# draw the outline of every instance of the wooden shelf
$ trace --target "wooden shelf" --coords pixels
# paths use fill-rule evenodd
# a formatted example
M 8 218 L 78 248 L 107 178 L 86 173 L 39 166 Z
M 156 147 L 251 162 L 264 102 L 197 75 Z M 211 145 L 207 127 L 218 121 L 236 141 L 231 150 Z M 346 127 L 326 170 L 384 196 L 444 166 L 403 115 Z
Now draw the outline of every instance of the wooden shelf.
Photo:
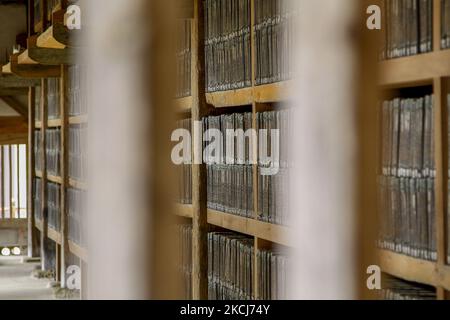
M 75 179 L 69 178 L 69 186 L 76 189 L 83 190 L 87 190 L 87 186 L 86 182 L 82 182 Z
M 69 30 L 64 24 L 64 20 L 65 10 L 59 10 L 52 13 L 52 25 L 46 30 L 40 34 L 36 41 L 38 47 L 54 49 L 64 49 L 67 47 L 79 47 L 83 46 L 81 34 L 81 30 Z
M 380 86 L 388 87 L 432 84 L 432 80 L 437 77 L 446 77 L 450 76 L 450 50 L 443 50 L 429 53 L 394 59 L 384 61 L 379 63 L 379 67 L 380 73 L 378 82 Z
M 74 242 L 70 240 L 68 240 L 69 251 L 76 256 L 85 262 L 88 262 L 88 254 L 87 249 L 84 248 Z
M 60 119 L 50 119 L 49 121 L 48 119 L 47 126 L 49 128 L 54 128 L 61 127 L 62 125 L 62 120 Z
M 253 87 L 253 98 L 255 102 L 259 103 L 280 102 L 289 100 L 291 96 L 290 91 L 292 85 L 292 81 L 285 81 L 281 82 L 276 83 L 257 86 Z
M 192 218 L 193 216 L 193 209 L 192 205 L 186 204 L 176 204 L 175 212 L 177 216 L 188 218 Z
M 177 112 L 187 112 L 191 110 L 192 104 L 192 97 L 190 96 L 186 97 L 180 98 L 175 99 L 175 107 Z
M 56 243 L 60 245 L 61 245 L 61 236 L 60 232 L 50 227 L 47 227 L 47 237 Z M 37 219 L 35 219 L 35 225 L 38 230 L 42 232 L 43 230 L 43 225 L 41 220 Z
M 283 226 L 268 223 L 260 221 L 254 219 L 246 218 L 209 209 L 207 212 L 208 218 L 207 216 L 208 223 L 220 227 L 266 240 L 275 243 L 288 246 L 292 245 L 289 240 L 290 234 L 290 228 Z
M 18 63 L 21 64 L 27 64 L 34 65 L 39 63 L 37 62 L 31 58 L 30 58 L 29 54 L 29 50 L 27 49 L 18 56 Z
M 206 97 L 207 103 L 217 108 L 230 107 L 249 105 L 251 105 L 253 101 L 253 89 L 250 87 L 244 88 L 235 90 L 218 92 L 208 93 L 207 92 Z
M 69 124 L 87 124 L 88 122 L 88 116 L 86 115 L 82 115 L 78 116 L 73 116 L 69 117 L 69 121 L 68 119 Z
M 378 250 L 378 255 L 382 271 L 391 275 L 408 281 L 412 281 L 437 287 L 439 284 L 438 270 L 435 262 L 423 260 L 411 257 L 386 250 Z M 450 289 L 450 283 L 445 288 Z
M 47 180 L 54 183 L 61 184 L 63 183 L 63 179 L 59 176 L 55 176 L 48 174 L 47 175 Z
M 206 94 L 207 103 L 217 108 L 241 106 L 248 105 L 252 105 L 253 102 L 259 103 L 280 102 L 289 100 L 291 96 L 289 92 L 290 88 L 292 85 L 292 81 L 283 81 L 259 86 L 251 87 L 228 91 L 209 93 Z

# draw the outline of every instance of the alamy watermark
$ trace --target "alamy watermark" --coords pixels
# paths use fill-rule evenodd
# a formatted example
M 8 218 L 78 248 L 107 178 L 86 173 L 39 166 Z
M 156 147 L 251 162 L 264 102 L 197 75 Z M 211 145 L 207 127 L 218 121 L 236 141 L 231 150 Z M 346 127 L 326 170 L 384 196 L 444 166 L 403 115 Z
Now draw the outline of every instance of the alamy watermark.
M 226 129 L 225 135 L 218 129 L 209 129 L 202 133 L 202 121 L 193 121 L 193 139 L 190 131 L 186 129 L 180 128 L 173 131 L 171 137 L 171 142 L 178 142 L 173 148 L 171 154 L 172 162 L 177 165 L 186 164 L 226 164 L 231 165 L 258 164 L 262 175 L 275 175 L 279 172 L 280 158 L 280 129 L 261 129 L 257 131 L 256 129 L 249 129 L 245 131 L 242 129 Z

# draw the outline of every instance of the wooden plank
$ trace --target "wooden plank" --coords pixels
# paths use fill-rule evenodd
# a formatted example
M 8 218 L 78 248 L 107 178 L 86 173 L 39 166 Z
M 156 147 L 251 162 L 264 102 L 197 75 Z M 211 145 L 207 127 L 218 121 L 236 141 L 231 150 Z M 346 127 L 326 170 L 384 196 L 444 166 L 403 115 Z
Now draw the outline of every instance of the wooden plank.
M 41 78 L 45 78 L 60 77 L 60 68 L 53 66 L 47 66 L 35 64 L 33 65 L 20 65 L 18 62 L 18 54 L 12 54 L 10 60 L 11 72 L 16 75 L 23 78 L 34 78 L 32 79 Z
M 64 49 L 67 47 L 81 47 L 84 45 L 82 36 L 81 35 L 81 30 L 69 30 L 64 24 L 64 19 L 65 11 L 63 10 L 53 12 L 52 17 L 52 25 L 47 29 L 38 37 L 36 42 L 38 47 L 58 49 Z
M 16 219 L 20 218 L 20 153 L 19 146 L 20 145 L 16 144 L 16 170 L 17 188 L 17 214 Z
M 292 246 L 295 244 L 290 243 L 289 236 L 291 232 L 289 227 L 277 225 L 234 215 L 214 210 L 208 209 L 207 213 L 208 217 L 208 223 L 216 226 L 263 239 L 275 243 L 287 246 Z
M 253 91 L 251 87 L 247 87 L 249 88 L 245 88 L 228 91 L 208 93 L 206 93 L 206 100 L 208 104 L 212 105 L 217 108 L 230 107 L 238 106 L 251 105 L 253 101 Z
M 70 240 L 68 242 L 69 251 L 76 256 L 85 262 L 88 262 L 88 253 L 87 249 L 84 248 L 74 242 Z
M 68 217 L 68 212 L 67 195 L 66 190 L 69 185 L 68 180 L 68 126 L 69 128 L 68 119 L 68 112 L 66 103 L 67 89 L 67 67 L 61 64 L 60 93 L 60 104 L 62 121 L 61 134 L 61 157 L 60 162 L 62 182 L 61 183 L 61 287 L 66 288 L 66 269 L 68 265 L 69 253 L 70 254 L 68 232 L 69 234 Z
M 12 109 L 22 116 L 25 119 L 29 118 L 28 117 L 28 112 L 27 107 L 24 106 L 18 101 L 14 98 L 10 96 L 1 96 L 0 99 Z
M 69 121 L 68 119 L 69 124 L 87 124 L 88 122 L 88 116 L 86 115 L 82 115 L 78 116 L 75 116 L 69 117 Z
M 257 86 L 253 87 L 253 97 L 255 102 L 259 103 L 276 102 L 280 102 L 290 100 L 291 96 L 290 92 L 292 85 L 292 81 L 285 81 L 281 82 Z
M 192 164 L 192 192 L 193 212 L 192 257 L 193 261 L 192 276 L 192 296 L 194 300 L 203 300 L 208 298 L 208 268 L 207 235 L 208 230 L 207 219 L 207 193 L 206 187 L 207 183 L 206 168 L 206 164 Z M 203 1 L 199 0 L 194 0 L 194 17 L 192 25 L 192 58 L 191 63 L 192 67 L 191 71 L 192 113 L 192 122 L 200 121 L 207 113 L 207 106 L 205 92 L 204 29 L 204 14 Z M 202 153 L 201 143 L 199 144 L 201 132 L 201 128 L 196 129 L 193 125 L 193 142 L 194 146 L 193 150 L 194 158 L 200 158 Z
M 4 185 L 5 187 L 4 175 L 5 167 L 4 146 L 0 145 L 1 168 L 0 186 L 1 198 L 1 218 L 4 219 L 5 219 L 5 190 Z
M 58 184 L 62 184 L 63 183 L 63 179 L 59 176 L 55 176 L 53 175 L 47 174 L 47 180 L 54 183 Z
M 60 119 L 49 119 L 47 122 L 47 127 L 50 128 L 54 128 L 61 127 L 62 125 L 62 120 Z
M 391 275 L 408 281 L 412 281 L 433 286 L 437 286 L 438 282 L 435 264 L 434 262 L 417 259 L 404 255 L 385 250 L 379 250 L 378 253 L 381 269 L 385 272 Z
M 24 87 L 25 88 L 6 88 L 0 87 L 0 97 L 15 96 L 26 95 L 28 90 Z
M 29 114 L 28 119 L 28 125 L 29 129 L 28 134 L 27 157 L 28 158 L 27 169 L 27 207 L 28 229 L 27 228 L 28 235 L 27 239 L 28 243 L 28 257 L 37 257 L 39 254 L 37 250 L 38 246 L 38 242 L 37 233 L 35 229 L 34 202 L 33 195 L 35 194 L 34 185 L 35 171 L 34 136 L 35 126 L 34 128 L 35 110 L 35 97 L 36 91 L 34 87 L 29 87 L 28 104 L 28 110 Z
M 12 146 L 10 145 L 7 146 L 8 150 L 9 172 L 9 200 L 8 198 L 9 206 L 9 218 L 12 219 L 13 219 L 13 201 L 12 197 L 13 193 L 13 189 L 12 182 L 13 178 L 12 161 Z
M 39 36 L 36 35 L 29 37 L 27 41 L 28 45 L 27 51 L 29 58 L 38 63 L 44 65 L 53 65 L 58 66 L 62 64 L 75 64 L 77 60 L 77 56 L 82 54 L 73 48 L 63 48 L 65 49 L 57 48 L 51 48 L 41 47 L 37 45 L 38 37 Z
M 46 147 L 46 139 L 47 121 L 48 91 L 47 83 L 46 79 L 41 79 L 41 97 L 40 101 L 41 105 L 40 109 L 42 122 L 41 133 L 40 155 L 41 157 L 40 161 L 42 166 L 42 173 L 41 180 L 42 184 L 41 197 L 41 205 L 42 227 L 40 235 L 41 257 L 42 270 L 46 270 L 45 264 L 47 259 L 44 247 L 45 240 L 47 239 L 48 233 L 47 203 L 47 167 L 45 147 Z
M 448 123 L 447 98 L 449 92 L 449 83 L 448 79 L 440 78 L 435 78 L 433 86 L 435 109 L 434 119 L 435 121 L 435 130 L 434 134 L 435 142 L 435 163 L 436 167 L 435 190 L 435 207 L 436 221 L 437 253 L 437 265 L 441 268 L 447 265 L 448 248 L 447 245 L 447 230 L 448 180 Z M 445 293 L 441 285 L 437 287 L 438 299 L 442 300 L 445 299 Z
M 176 204 L 175 209 L 175 211 L 178 216 L 188 218 L 192 218 L 193 216 L 193 207 L 192 205 L 182 204 Z
M 0 78 L 0 88 L 25 88 L 38 86 L 40 84 L 40 80 L 36 79 L 24 79 L 12 74 L 8 75 L 3 74 Z
M 69 178 L 68 185 L 73 188 L 87 191 L 87 184 L 84 182 L 79 181 L 75 179 Z
M 439 77 L 446 77 L 450 76 L 450 50 L 442 50 L 434 52 L 395 59 L 387 60 L 379 63 L 380 76 L 378 83 L 380 86 L 393 87 L 429 84 L 432 84 L 434 78 Z
M 41 129 L 42 127 L 42 122 L 40 121 L 35 121 L 35 128 L 37 129 Z
M 180 98 L 175 99 L 175 108 L 177 112 L 188 112 L 191 110 L 192 102 L 192 97 L 190 96 L 186 97 Z

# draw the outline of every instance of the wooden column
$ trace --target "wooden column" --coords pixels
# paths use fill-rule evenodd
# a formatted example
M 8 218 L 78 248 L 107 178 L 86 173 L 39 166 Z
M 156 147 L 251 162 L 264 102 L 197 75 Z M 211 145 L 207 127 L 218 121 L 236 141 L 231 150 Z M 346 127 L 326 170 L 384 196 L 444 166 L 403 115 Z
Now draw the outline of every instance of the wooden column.
M 193 214 L 192 255 L 193 264 L 192 277 L 192 295 L 194 300 L 203 300 L 208 298 L 208 280 L 207 276 L 208 270 L 207 235 L 208 230 L 207 217 L 207 179 L 206 166 L 202 160 L 202 164 L 192 164 L 192 192 Z M 205 71 L 204 38 L 204 8 L 203 1 L 199 0 L 194 0 L 194 18 L 192 26 L 192 70 L 191 79 L 192 95 L 193 147 L 194 158 L 202 159 L 202 138 L 201 127 L 196 131 L 194 125 L 196 121 L 201 121 L 202 117 L 207 114 L 207 108 L 205 90 Z
M 46 79 L 42 79 L 41 82 L 41 125 L 41 143 L 40 147 L 41 157 L 41 170 L 42 174 L 41 181 L 42 185 L 41 190 L 41 201 L 42 229 L 40 235 L 41 254 L 41 258 L 42 270 L 45 270 L 46 255 L 45 254 L 45 247 L 44 245 L 47 238 L 48 230 L 47 195 L 47 174 L 46 155 L 45 151 L 46 143 L 46 134 L 48 120 L 47 117 L 47 96 L 48 90 L 47 83 Z
M 68 185 L 68 112 L 66 104 L 67 88 L 66 90 L 67 74 L 67 67 L 61 64 L 60 93 L 61 119 L 61 167 L 60 174 L 62 179 L 61 190 L 61 221 L 60 225 L 61 239 L 61 287 L 65 289 L 66 283 L 66 276 L 67 260 L 69 255 L 68 234 L 68 217 L 67 196 L 66 189 Z
M 19 144 L 17 144 L 16 147 L 16 168 L 17 186 L 17 213 L 16 218 L 19 219 L 20 219 L 20 155 Z
M 5 187 L 4 178 L 4 172 L 5 168 L 4 161 L 5 163 L 4 154 L 4 146 L 0 144 L 1 169 L 0 185 L 1 199 L 1 217 L 3 220 L 6 216 L 5 215 L 5 190 L 4 185 Z
M 13 219 L 13 203 L 12 198 L 13 192 L 12 179 L 13 175 L 12 164 L 12 146 L 10 145 L 7 146 L 8 150 L 9 172 L 9 179 L 8 183 L 9 187 L 9 197 L 8 201 L 9 205 L 9 219 Z
M 37 251 L 38 244 L 37 243 L 37 234 L 35 226 L 34 205 L 33 195 L 37 191 L 34 189 L 35 169 L 34 138 L 35 124 L 35 99 L 36 91 L 34 87 L 30 87 L 28 97 L 28 125 L 29 129 L 27 155 L 28 160 L 27 165 L 27 208 L 28 230 L 28 257 L 35 257 L 39 255 Z

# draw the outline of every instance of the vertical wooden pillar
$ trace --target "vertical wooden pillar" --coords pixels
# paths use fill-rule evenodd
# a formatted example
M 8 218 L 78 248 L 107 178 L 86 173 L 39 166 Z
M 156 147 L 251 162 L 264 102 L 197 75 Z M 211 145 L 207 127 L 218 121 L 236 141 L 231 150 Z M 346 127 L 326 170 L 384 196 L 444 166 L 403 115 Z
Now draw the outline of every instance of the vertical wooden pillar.
M 16 168 L 17 186 L 17 213 L 16 218 L 19 219 L 20 219 L 20 151 L 19 144 L 17 144 L 16 147 Z
M 61 168 L 60 172 L 62 180 L 61 189 L 61 221 L 60 225 L 61 239 L 61 287 L 65 289 L 66 283 L 66 273 L 65 271 L 67 267 L 66 263 L 69 255 L 68 236 L 68 217 L 67 198 L 66 189 L 68 185 L 68 144 L 67 140 L 68 136 L 68 112 L 66 104 L 67 88 L 66 90 L 67 71 L 67 67 L 61 64 L 60 93 L 61 119 L 62 128 L 61 126 Z
M 207 276 L 208 270 L 207 235 L 208 230 L 207 217 L 207 181 L 206 166 L 202 160 L 202 164 L 192 164 L 192 192 L 193 214 L 192 255 L 193 264 L 192 277 L 192 295 L 194 300 L 203 300 L 208 298 L 208 280 Z M 192 97 L 192 109 L 193 147 L 194 159 L 202 159 L 202 130 L 201 126 L 196 131 L 196 121 L 201 121 L 202 117 L 207 114 L 207 108 L 205 90 L 205 71 L 204 38 L 204 5 L 202 0 L 194 0 L 194 18 L 192 26 L 192 73 L 191 77 Z
M 42 174 L 41 183 L 42 183 L 41 190 L 41 201 L 42 229 L 40 234 L 41 256 L 42 270 L 45 270 L 46 255 L 45 252 L 45 242 L 47 238 L 48 231 L 47 194 L 47 173 L 46 154 L 45 150 L 46 146 L 46 133 L 48 120 L 47 117 L 47 104 L 48 106 L 47 98 L 48 88 L 46 79 L 42 79 L 41 82 L 41 125 L 41 142 L 40 146 L 41 166 L 42 166 L 41 170 Z
M 5 212 L 5 190 L 4 185 L 5 187 L 4 176 L 4 172 L 5 168 L 4 161 L 5 163 L 4 154 L 4 146 L 0 144 L 1 169 L 0 186 L 0 191 L 2 195 L 1 198 L 1 218 L 3 219 L 6 217 Z
M 27 159 L 28 157 L 27 168 L 27 208 L 28 230 L 28 257 L 32 258 L 38 256 L 37 247 L 37 234 L 35 226 L 34 205 L 33 195 L 36 190 L 34 189 L 35 167 L 34 141 L 35 123 L 35 99 L 36 91 L 34 87 L 30 87 L 28 95 L 28 127 L 29 129 L 28 138 Z
M 9 205 L 9 219 L 13 219 L 14 214 L 13 209 L 13 186 L 12 182 L 13 178 L 12 161 L 12 145 L 7 145 L 8 151 L 9 171 L 9 179 L 8 183 L 9 187 L 9 197 L 8 201 Z

